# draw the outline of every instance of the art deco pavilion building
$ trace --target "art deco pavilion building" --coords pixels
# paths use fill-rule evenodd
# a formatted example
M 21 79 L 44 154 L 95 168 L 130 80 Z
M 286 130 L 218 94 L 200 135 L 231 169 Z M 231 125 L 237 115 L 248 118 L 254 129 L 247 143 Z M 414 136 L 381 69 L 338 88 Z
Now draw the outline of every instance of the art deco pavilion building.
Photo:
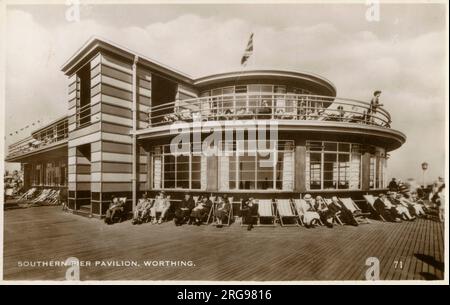
M 352 196 L 356 200 L 366 193 L 377 192 L 386 186 L 386 162 L 388 153 L 400 147 L 407 140 L 404 134 L 390 127 L 391 117 L 382 107 L 373 111 L 369 102 L 336 97 L 336 89 L 330 81 L 320 76 L 308 73 L 273 70 L 246 70 L 206 76 L 196 79 L 105 40 L 93 38 L 78 50 L 62 67 L 62 71 L 67 77 L 67 115 L 33 132 L 30 137 L 10 145 L 6 161 L 23 163 L 26 188 L 67 188 L 69 207 L 73 212 L 99 217 L 105 213 L 113 194 L 128 198 L 129 208 L 133 206 L 133 200 L 145 191 L 153 193 L 163 190 L 176 200 L 186 191 L 193 193 L 226 194 L 238 199 L 252 194 L 255 198 L 298 198 L 306 193 L 326 195 Z M 215 144 L 222 153 L 206 155 L 197 149 L 214 133 L 220 135 Z M 174 138 L 184 136 L 192 140 L 184 144 L 184 153 L 174 153 L 172 145 Z M 259 127 L 264 123 L 276 128 L 276 138 L 269 136 L 269 126 L 264 133 Z M 268 141 L 265 146 L 260 146 L 255 139 L 255 135 L 265 134 Z M 274 162 L 262 163 L 269 156 L 274 156 Z M 199 131 L 199 126 L 208 126 Z

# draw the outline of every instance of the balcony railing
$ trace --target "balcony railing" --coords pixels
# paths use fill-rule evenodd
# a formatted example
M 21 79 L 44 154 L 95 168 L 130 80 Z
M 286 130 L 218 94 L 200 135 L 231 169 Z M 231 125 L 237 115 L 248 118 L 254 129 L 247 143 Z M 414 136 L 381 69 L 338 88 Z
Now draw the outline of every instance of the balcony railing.
M 152 107 L 149 117 L 151 127 L 164 125 L 179 121 L 191 122 L 196 121 L 227 120 L 269 119 L 286 120 L 299 120 L 330 121 L 372 125 L 390 128 L 391 120 L 389 113 L 381 107 L 372 108 L 370 103 L 356 100 L 326 96 L 294 94 L 260 94 L 245 93 L 241 94 L 235 94 L 212 96 L 181 100 Z
M 89 125 L 91 122 L 91 104 L 87 104 L 83 106 L 76 109 L 76 124 L 77 128 L 80 128 Z
M 50 125 L 42 129 L 37 132 L 34 132 L 31 136 L 12 144 L 8 148 L 8 158 L 14 157 L 26 154 L 61 141 L 68 138 L 68 123 L 67 118 L 61 122 L 59 122 Z

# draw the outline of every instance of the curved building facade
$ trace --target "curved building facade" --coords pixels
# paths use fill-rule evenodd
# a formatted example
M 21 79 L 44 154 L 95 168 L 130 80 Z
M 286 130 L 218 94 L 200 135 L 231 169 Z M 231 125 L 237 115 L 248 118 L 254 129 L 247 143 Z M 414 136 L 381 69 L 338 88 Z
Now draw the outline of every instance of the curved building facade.
M 406 141 L 405 134 L 391 128 L 391 116 L 385 109 L 371 109 L 370 103 L 336 96 L 336 87 L 327 79 L 310 73 L 272 70 L 238 71 L 207 76 L 195 79 L 112 43 L 93 38 L 61 67 L 68 78 L 68 100 L 67 135 L 56 148 L 67 152 L 67 183 L 70 210 L 77 211 L 84 210 L 88 215 L 101 216 L 105 211 L 112 194 L 127 196 L 131 208 L 136 198 L 142 191 L 157 192 L 163 190 L 172 195 L 175 200 L 187 191 L 195 195 L 202 193 L 227 193 L 236 200 L 251 194 L 258 198 L 297 198 L 306 193 L 360 197 L 364 194 L 385 188 L 388 155 Z M 8 161 L 31 162 L 30 152 L 8 155 Z

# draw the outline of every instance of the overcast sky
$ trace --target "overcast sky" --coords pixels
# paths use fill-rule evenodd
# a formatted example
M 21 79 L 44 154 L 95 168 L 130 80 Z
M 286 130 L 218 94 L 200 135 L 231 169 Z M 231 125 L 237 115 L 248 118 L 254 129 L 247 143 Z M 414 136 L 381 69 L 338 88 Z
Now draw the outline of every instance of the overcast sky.
M 427 161 L 430 165 L 428 175 L 430 180 L 445 173 L 445 105 L 446 59 L 445 6 L 437 4 L 381 5 L 379 22 L 368 22 L 365 18 L 367 7 L 362 0 L 362 4 L 268 5 L 149 5 L 106 6 L 81 5 L 79 22 L 68 22 L 65 16 L 68 7 L 64 5 L 40 6 L 23 5 L 7 7 L 6 67 L 6 145 L 26 136 L 35 121 L 47 122 L 67 112 L 67 81 L 59 67 L 93 35 L 101 36 L 195 77 L 223 71 L 239 69 L 240 60 L 250 32 L 254 32 L 254 57 L 250 67 L 260 67 L 314 72 L 327 78 L 335 84 L 338 96 L 369 101 L 374 88 L 382 90 L 381 100 L 393 118 L 392 127 L 405 133 L 408 138 L 406 144 L 392 153 L 388 164 L 390 176 L 404 178 L 413 177 L 421 181 L 420 163 Z M 21 131 L 27 124 L 31 127 Z

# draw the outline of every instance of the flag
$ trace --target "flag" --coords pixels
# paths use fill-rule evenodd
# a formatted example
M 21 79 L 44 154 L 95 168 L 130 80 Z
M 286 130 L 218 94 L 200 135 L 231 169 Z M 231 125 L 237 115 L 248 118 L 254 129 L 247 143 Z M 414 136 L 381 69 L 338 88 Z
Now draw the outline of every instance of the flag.
M 245 50 L 244 54 L 241 59 L 241 65 L 245 66 L 250 56 L 252 55 L 253 51 L 253 33 L 251 33 L 249 40 L 247 44 L 247 46 Z

